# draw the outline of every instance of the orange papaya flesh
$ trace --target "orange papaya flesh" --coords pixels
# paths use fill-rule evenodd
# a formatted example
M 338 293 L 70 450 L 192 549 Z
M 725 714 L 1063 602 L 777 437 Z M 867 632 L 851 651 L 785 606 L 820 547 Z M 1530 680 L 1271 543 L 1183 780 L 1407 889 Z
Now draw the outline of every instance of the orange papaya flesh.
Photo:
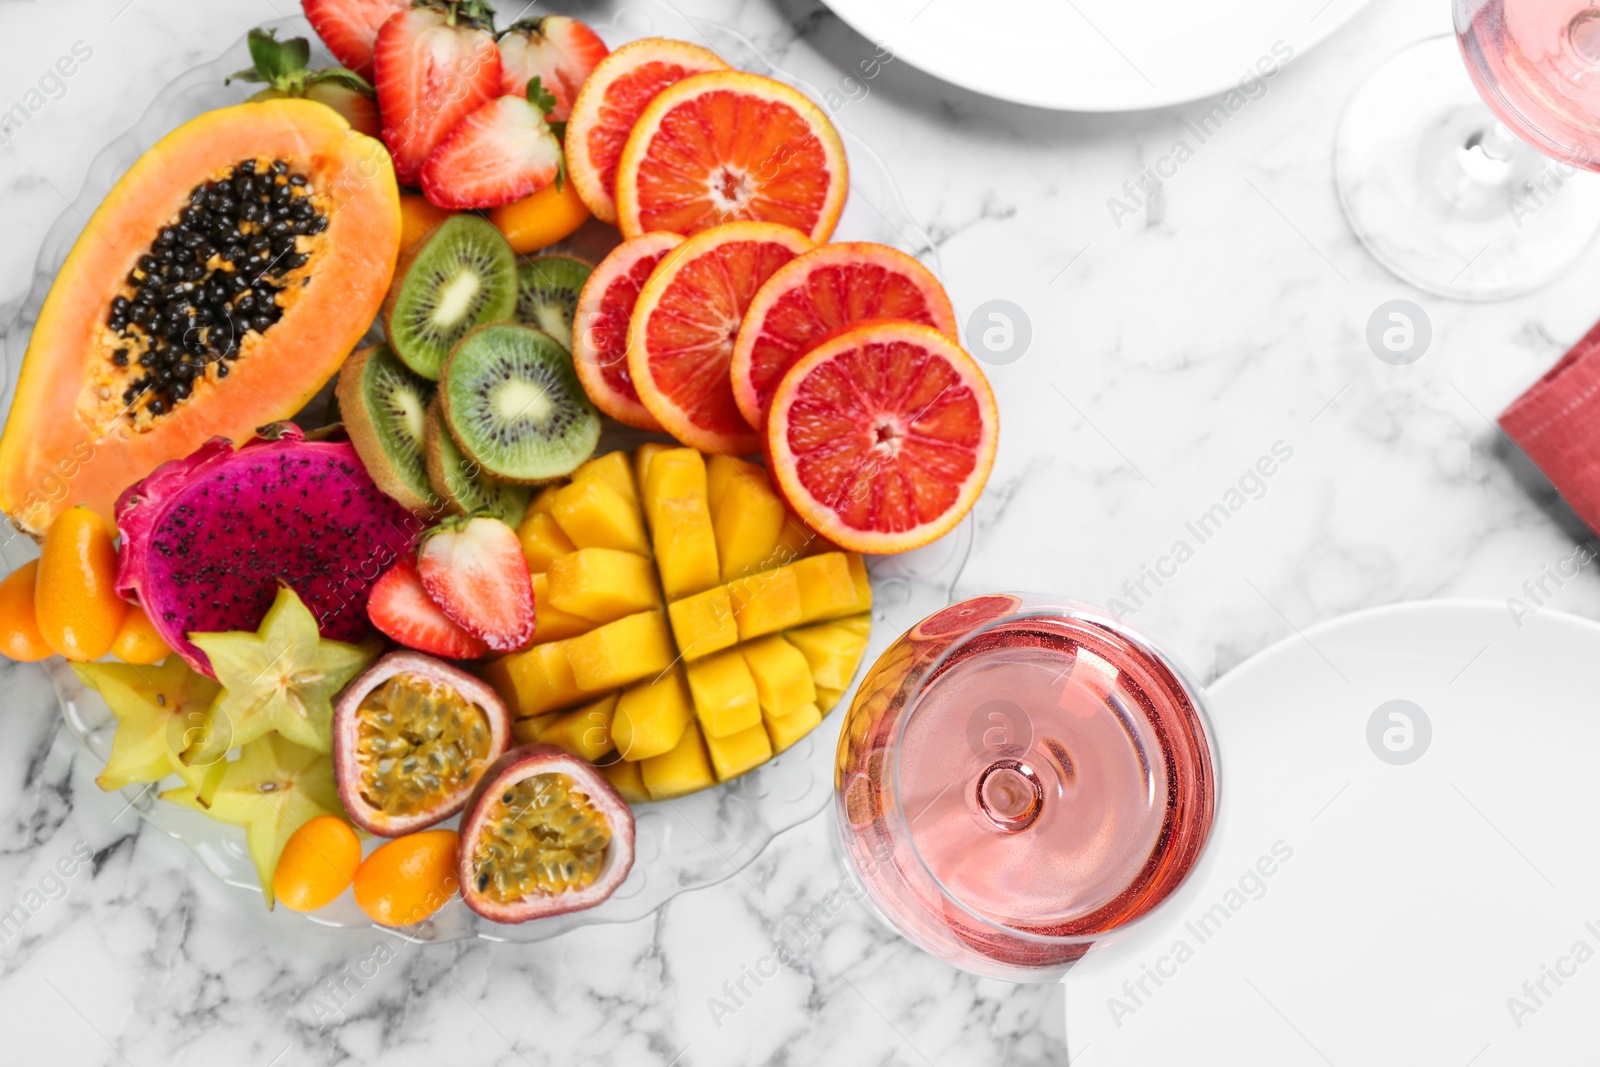
M 371 325 L 391 281 L 402 233 L 399 194 L 389 155 L 380 142 L 352 130 L 340 114 L 314 101 L 283 98 L 209 111 L 166 135 L 126 172 L 92 215 L 54 282 L 32 333 L 0 448 L 0 508 L 24 531 L 38 535 L 66 508 L 82 502 L 111 523 L 117 495 L 164 462 L 185 457 L 214 435 L 243 443 L 259 426 L 293 416 L 326 383 Z M 185 228 L 202 232 L 212 252 L 203 263 L 191 251 L 187 265 L 203 268 L 191 291 L 180 288 L 186 276 L 144 272 L 165 231 L 180 238 Z M 129 318 L 142 289 L 154 287 L 157 317 L 148 324 Z M 185 221 L 192 195 L 209 187 L 222 207 Z M 270 230 L 279 202 L 313 221 L 290 222 L 288 235 Z M 260 221 L 242 220 L 242 205 L 267 194 Z M 251 175 L 258 190 L 242 193 L 234 179 Z M 238 301 L 246 294 L 273 307 L 240 308 Z M 263 237 L 273 245 L 265 259 L 258 249 Z M 176 256 L 183 258 L 182 242 L 168 238 Z M 278 194 L 297 175 L 305 180 Z

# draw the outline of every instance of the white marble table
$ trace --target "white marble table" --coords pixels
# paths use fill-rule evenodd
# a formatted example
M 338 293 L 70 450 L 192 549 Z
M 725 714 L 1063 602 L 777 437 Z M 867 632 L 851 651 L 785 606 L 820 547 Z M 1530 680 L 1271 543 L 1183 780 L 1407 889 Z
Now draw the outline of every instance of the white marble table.
M 1021 359 L 991 368 L 1006 428 L 962 590 L 1030 586 L 1106 601 L 1125 592 L 1276 443 L 1293 457 L 1161 586 L 1146 577 L 1136 616 L 1209 680 L 1288 632 L 1360 607 L 1433 596 L 1512 597 L 1587 535 L 1542 481 L 1522 468 L 1490 420 L 1600 315 L 1600 248 L 1549 289 L 1517 302 L 1472 307 L 1424 297 L 1388 276 L 1355 244 L 1331 185 L 1330 146 L 1342 103 L 1368 70 L 1405 43 L 1448 28 L 1444 0 L 1384 0 L 1289 66 L 1175 173 L 1153 205 L 1116 220 L 1108 201 L 1161 157 L 1208 104 L 1126 116 L 1065 116 L 995 103 L 891 62 L 841 116 L 892 164 L 910 210 L 936 237 L 959 314 L 1001 297 L 1025 310 L 1033 338 Z M 781 836 L 742 877 L 677 899 L 651 920 L 532 945 L 397 946 L 383 935 L 259 921 L 259 903 L 212 880 L 179 844 L 148 831 L 75 762 L 42 672 L 31 666 L 0 667 L 6 742 L 0 746 L 0 911 L 21 902 L 29 918 L 0 944 L 0 1062 L 133 1065 L 488 1064 L 1061 1064 L 1061 990 L 1010 987 L 963 977 L 888 934 L 857 904 L 850 904 L 729 1016 L 711 1002 L 773 948 L 776 932 L 835 888 L 825 815 Z M 23 101 L 77 41 L 92 52 L 19 129 L 0 136 L 0 298 L 21 296 L 39 243 L 100 146 L 131 123 L 171 73 L 214 56 L 252 24 L 292 12 L 292 0 L 75 0 L 46 5 L 0 0 L 0 111 Z M 822 85 L 836 85 L 875 50 L 812 0 L 681 0 L 686 11 L 738 25 L 786 66 Z M 1391 298 L 1415 299 L 1432 319 L 1433 346 L 1417 364 L 1398 368 L 1376 360 L 1364 340 L 1369 315 Z M 1600 583 L 1587 571 L 1558 590 L 1554 605 L 1584 615 L 1600 614 Z M 59 860 L 93 854 L 66 879 L 50 874 Z

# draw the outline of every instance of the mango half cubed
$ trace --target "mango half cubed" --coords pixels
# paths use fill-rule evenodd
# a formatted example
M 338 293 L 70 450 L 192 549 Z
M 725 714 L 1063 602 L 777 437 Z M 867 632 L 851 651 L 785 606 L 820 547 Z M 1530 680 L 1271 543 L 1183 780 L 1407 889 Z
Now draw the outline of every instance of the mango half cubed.
M 579 635 L 594 628 L 595 623 L 591 620 L 562 611 L 551 603 L 549 589 L 549 574 L 536 572 L 531 575 L 535 601 L 536 627 L 534 643 L 541 644 Z
M 844 624 L 849 620 L 842 620 L 793 629 L 785 633 L 785 638 L 802 652 L 810 666 L 814 682 L 819 688 L 840 689 L 847 687 L 856 670 L 867 643 L 867 634 L 860 628 Z M 867 619 L 862 614 L 851 619 Z
M 759 725 L 762 719 L 755 682 L 742 655 L 736 651 L 725 651 L 688 664 L 685 671 L 692 699 L 702 730 L 708 739 L 725 737 Z
M 703 455 L 694 449 L 680 448 L 658 452 L 649 463 L 644 490 L 644 503 L 649 515 L 661 585 L 669 601 L 696 594 L 717 584 L 720 579 L 716 539 L 708 507 L 706 470 Z
M 554 560 L 574 551 L 576 547 L 552 515 L 548 513 L 530 513 L 519 526 L 518 535 L 524 556 L 528 561 L 530 571 L 536 574 L 547 571 Z
M 609 548 L 649 556 L 649 545 L 638 508 L 635 503 L 600 478 L 590 478 L 566 486 L 557 491 L 552 506 L 552 514 L 574 546 Z
M 601 700 L 558 716 L 542 729 L 537 739 L 543 743 L 554 745 L 593 763 L 614 748 L 611 727 L 618 700 L 617 694 L 611 694 Z
M 722 580 L 730 581 L 761 569 L 774 552 L 785 521 L 786 509 L 780 498 L 771 490 L 763 473 L 758 470 L 754 475 L 741 472 L 732 474 L 715 507 L 714 524 Z
M 599 623 L 609 622 L 656 606 L 659 602 L 654 573 L 649 559 L 632 553 L 609 548 L 584 548 L 556 559 L 548 570 L 549 603 L 557 609 Z
M 667 609 L 674 636 L 685 660 L 692 660 L 735 645 L 740 639 L 730 592 L 727 587 L 717 586 L 702 593 L 672 602 Z
M 525 718 L 569 707 L 583 700 L 586 695 L 584 688 L 578 684 L 568 654 L 573 639 L 537 644 L 526 651 L 511 654 L 489 663 L 481 669 L 481 676 L 501 697 L 516 716 Z
M 565 642 L 573 679 L 579 688 L 589 693 L 620 687 L 667 670 L 676 660 L 664 613 L 658 610 L 649 610 L 613 621 Z
M 755 724 L 743 730 L 721 737 L 706 735 L 704 739 L 715 772 L 719 781 L 726 781 L 750 770 L 771 758 L 773 749 L 766 730 L 759 718 Z
M 816 691 L 809 665 L 801 652 L 781 636 L 772 636 L 742 645 L 740 649 L 755 682 L 759 703 L 765 718 L 782 717 L 816 701 Z
M 626 452 L 614 451 L 587 461 L 577 467 L 570 476 L 573 483 L 591 479 L 605 482 L 627 499 L 637 508 L 639 499 L 630 466 L 629 457 Z
M 602 772 L 621 797 L 630 804 L 644 803 L 652 799 L 644 783 L 641 763 L 618 760 L 602 768 Z
M 803 620 L 799 585 L 792 567 L 780 567 L 739 579 L 729 585 L 739 637 L 742 642 L 797 626 Z
M 817 705 L 822 716 L 827 714 L 839 703 L 844 690 L 817 686 Z
M 821 723 L 822 713 L 815 704 L 807 704 L 784 716 L 765 719 L 765 727 L 774 751 L 780 754 Z
M 633 470 L 636 484 L 642 496 L 646 493 L 647 479 L 649 467 L 654 457 L 661 452 L 670 450 L 673 446 L 657 442 L 647 442 L 639 446 L 634 453 Z M 647 525 L 653 520 L 649 507 L 644 507 L 643 512 Z
M 666 800 L 713 786 L 716 782 L 703 739 L 696 725 L 690 721 L 675 747 L 663 754 L 644 760 L 640 765 L 642 780 L 652 800 Z
M 676 746 L 687 728 L 692 726 L 693 709 L 688 689 L 680 670 L 672 669 L 653 681 L 639 683 L 626 689 L 619 698 L 611 724 L 611 736 L 622 758 L 628 760 L 645 760 L 667 753 Z
M 871 588 L 864 562 L 857 553 L 827 552 L 799 560 L 789 565 L 799 588 L 801 622 L 818 622 L 864 612 L 870 609 L 872 601 Z

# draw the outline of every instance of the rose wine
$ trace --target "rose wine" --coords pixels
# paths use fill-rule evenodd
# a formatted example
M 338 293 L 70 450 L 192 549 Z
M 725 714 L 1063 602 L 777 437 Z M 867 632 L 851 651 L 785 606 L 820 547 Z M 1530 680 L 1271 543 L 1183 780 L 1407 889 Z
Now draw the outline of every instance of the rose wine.
M 1524 140 L 1557 159 L 1592 170 L 1600 170 L 1600 7 L 1580 0 L 1456 0 L 1456 25 L 1466 66 L 1484 100 L 1502 122 Z
M 1213 819 L 1217 776 L 1196 695 L 1167 660 L 1123 625 L 1077 606 L 1064 609 L 1014 596 L 990 596 L 957 605 L 925 620 L 887 651 L 863 683 L 842 734 L 836 783 L 839 819 L 851 861 L 876 905 L 906 936 L 963 968 L 1002 977 L 1038 977 L 1069 965 L 1101 937 L 1150 911 L 1180 883 L 1200 853 Z

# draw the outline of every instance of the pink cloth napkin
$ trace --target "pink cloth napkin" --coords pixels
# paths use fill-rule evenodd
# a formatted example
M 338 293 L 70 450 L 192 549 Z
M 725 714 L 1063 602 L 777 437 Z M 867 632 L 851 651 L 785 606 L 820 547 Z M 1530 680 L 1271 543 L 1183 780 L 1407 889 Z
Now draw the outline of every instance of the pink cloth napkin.
M 1515 401 L 1499 416 L 1500 426 L 1550 480 L 1575 512 L 1593 529 L 1600 532 L 1600 324 L 1596 325 L 1548 372 Z

